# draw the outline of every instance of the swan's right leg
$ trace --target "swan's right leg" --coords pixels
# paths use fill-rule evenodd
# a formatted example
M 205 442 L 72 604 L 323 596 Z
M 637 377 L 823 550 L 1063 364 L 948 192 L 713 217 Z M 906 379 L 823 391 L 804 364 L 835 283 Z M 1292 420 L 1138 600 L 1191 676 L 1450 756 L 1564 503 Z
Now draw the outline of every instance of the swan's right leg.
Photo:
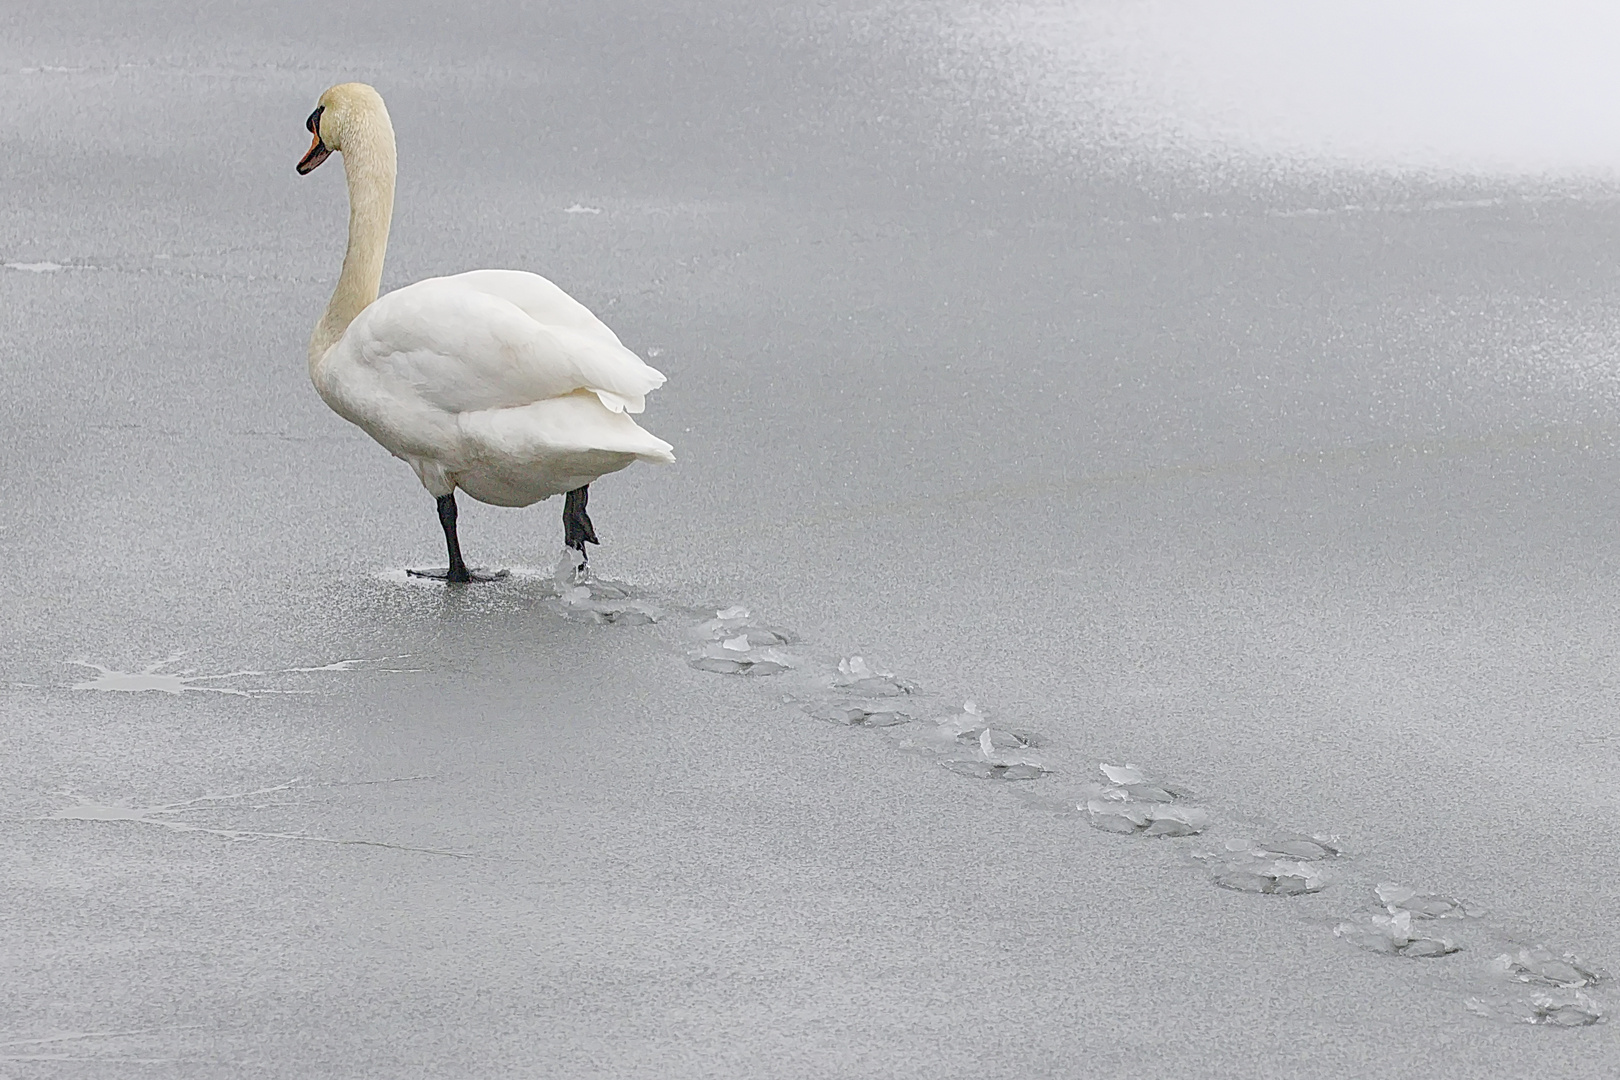
M 507 571 L 488 572 L 477 570 L 469 570 L 465 563 L 460 549 L 457 528 L 458 509 L 453 492 L 437 498 L 438 515 L 446 538 L 448 558 L 448 567 L 422 570 L 411 569 L 407 571 L 410 575 L 455 583 L 488 582 L 507 577 Z

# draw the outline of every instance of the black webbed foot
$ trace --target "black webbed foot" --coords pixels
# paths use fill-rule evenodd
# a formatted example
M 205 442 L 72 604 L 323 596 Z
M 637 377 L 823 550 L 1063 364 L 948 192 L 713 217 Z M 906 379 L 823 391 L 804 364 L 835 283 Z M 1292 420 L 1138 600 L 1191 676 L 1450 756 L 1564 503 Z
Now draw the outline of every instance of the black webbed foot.
M 588 485 L 569 491 L 565 499 L 563 518 L 565 534 L 565 545 L 580 552 L 582 558 L 586 558 L 585 543 L 599 544 L 594 528 L 587 513 Z
M 410 576 L 453 583 L 486 583 L 501 580 L 510 576 L 510 572 L 504 569 L 491 571 L 479 568 L 469 568 L 464 565 L 459 568 L 459 573 L 454 573 L 450 567 L 416 568 L 407 568 L 406 573 Z

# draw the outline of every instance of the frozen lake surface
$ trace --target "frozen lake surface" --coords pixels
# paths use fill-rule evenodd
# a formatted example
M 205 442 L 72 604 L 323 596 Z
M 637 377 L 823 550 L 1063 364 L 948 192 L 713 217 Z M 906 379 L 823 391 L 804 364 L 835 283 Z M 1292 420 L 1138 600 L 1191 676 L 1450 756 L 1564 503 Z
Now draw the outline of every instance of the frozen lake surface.
M 1 12 L 0 436 L 9 470 L 0 687 L 0 1077 L 689 1077 L 1227 1075 L 1612 1077 L 1620 1063 L 1609 971 L 1620 968 L 1620 689 L 1619 204 L 1609 75 L 1575 7 L 1487 6 L 1440 65 L 1452 5 L 1375 6 L 1354 26 L 1279 20 L 1277 4 L 950 5 L 285 3 L 184 15 L 86 0 L 20 1 Z M 294 175 L 317 94 L 347 78 L 376 84 L 398 127 L 401 176 L 386 286 L 485 265 L 535 269 L 565 286 L 670 378 L 641 418 L 680 458 L 593 485 L 597 582 L 557 583 L 558 504 L 517 512 L 461 502 L 468 559 L 514 571 L 504 582 L 452 591 L 403 574 L 444 557 L 432 502 L 407 468 L 325 409 L 307 382 L 304 345 L 338 272 L 346 210 L 338 171 Z M 1384 37 L 1388 78 L 1356 97 Z M 1481 53 L 1509 59 L 1506 85 L 1479 76 Z

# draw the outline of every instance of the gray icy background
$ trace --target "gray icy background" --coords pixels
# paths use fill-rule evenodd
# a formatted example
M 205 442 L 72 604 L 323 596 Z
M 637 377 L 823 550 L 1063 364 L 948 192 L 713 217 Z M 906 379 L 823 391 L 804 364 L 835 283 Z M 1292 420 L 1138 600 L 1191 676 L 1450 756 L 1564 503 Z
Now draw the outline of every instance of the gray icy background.
M 565 620 L 537 576 L 461 593 L 404 584 L 397 569 L 443 559 L 431 502 L 407 469 L 327 411 L 307 384 L 303 347 L 338 270 L 345 210 L 339 162 L 299 179 L 305 117 L 327 84 L 363 78 L 387 96 L 403 170 L 385 287 L 480 265 L 536 269 L 569 288 L 671 377 L 642 419 L 681 459 L 608 477 L 593 489 L 600 569 L 676 606 L 743 602 L 831 656 L 862 652 L 939 691 L 976 699 L 1082 761 L 1135 761 L 1233 813 L 1345 837 L 1396 880 L 1473 899 L 1531 940 L 1620 966 L 1617 454 L 1615 130 L 1591 101 L 1614 97 L 1582 4 L 1459 24 L 1455 4 L 1371 5 L 1361 24 L 1278 27 L 1276 4 L 1179 4 L 1163 25 L 1116 4 L 420 3 L 210 5 L 14 0 L 0 12 L 0 438 L 7 467 L 0 692 L 0 1077 L 977 1076 L 1613 1076 L 1620 1061 L 1615 1025 L 1559 1032 L 1479 1021 L 1422 963 L 1357 952 L 1330 931 L 1355 898 L 1263 898 L 1213 889 L 1176 844 L 1114 837 L 782 704 L 770 685 L 691 670 L 676 630 Z M 463 502 L 463 540 L 474 562 L 543 569 L 560 544 L 556 503 L 516 512 Z M 131 673 L 178 655 L 167 671 L 216 676 L 181 694 L 76 691 L 102 667 Z M 146 808 L 145 821 L 53 819 L 80 806 Z

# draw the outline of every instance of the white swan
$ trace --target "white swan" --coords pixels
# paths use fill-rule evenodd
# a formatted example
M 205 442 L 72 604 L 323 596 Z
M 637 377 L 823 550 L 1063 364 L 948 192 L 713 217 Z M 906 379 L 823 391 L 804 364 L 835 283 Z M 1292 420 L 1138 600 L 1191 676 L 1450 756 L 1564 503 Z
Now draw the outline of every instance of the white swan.
M 414 469 L 422 484 L 436 497 L 448 551 L 448 567 L 410 573 L 455 582 L 490 580 L 495 576 L 467 569 L 458 546 L 455 493 L 458 488 L 481 502 L 521 507 L 565 492 L 565 543 L 584 557 L 585 543 L 598 543 L 586 510 L 588 484 L 635 461 L 672 462 L 672 446 L 638 427 L 629 414 L 643 411 L 645 395 L 666 379 L 625 347 L 607 326 L 550 280 L 521 270 L 483 270 L 424 280 L 378 297 L 392 213 L 396 168 L 394 132 L 381 96 L 371 86 L 350 82 L 327 89 L 306 124 L 314 140 L 296 170 L 308 175 L 334 150 L 343 154 L 350 204 L 348 245 L 337 287 L 309 342 L 309 376 L 324 402 Z

